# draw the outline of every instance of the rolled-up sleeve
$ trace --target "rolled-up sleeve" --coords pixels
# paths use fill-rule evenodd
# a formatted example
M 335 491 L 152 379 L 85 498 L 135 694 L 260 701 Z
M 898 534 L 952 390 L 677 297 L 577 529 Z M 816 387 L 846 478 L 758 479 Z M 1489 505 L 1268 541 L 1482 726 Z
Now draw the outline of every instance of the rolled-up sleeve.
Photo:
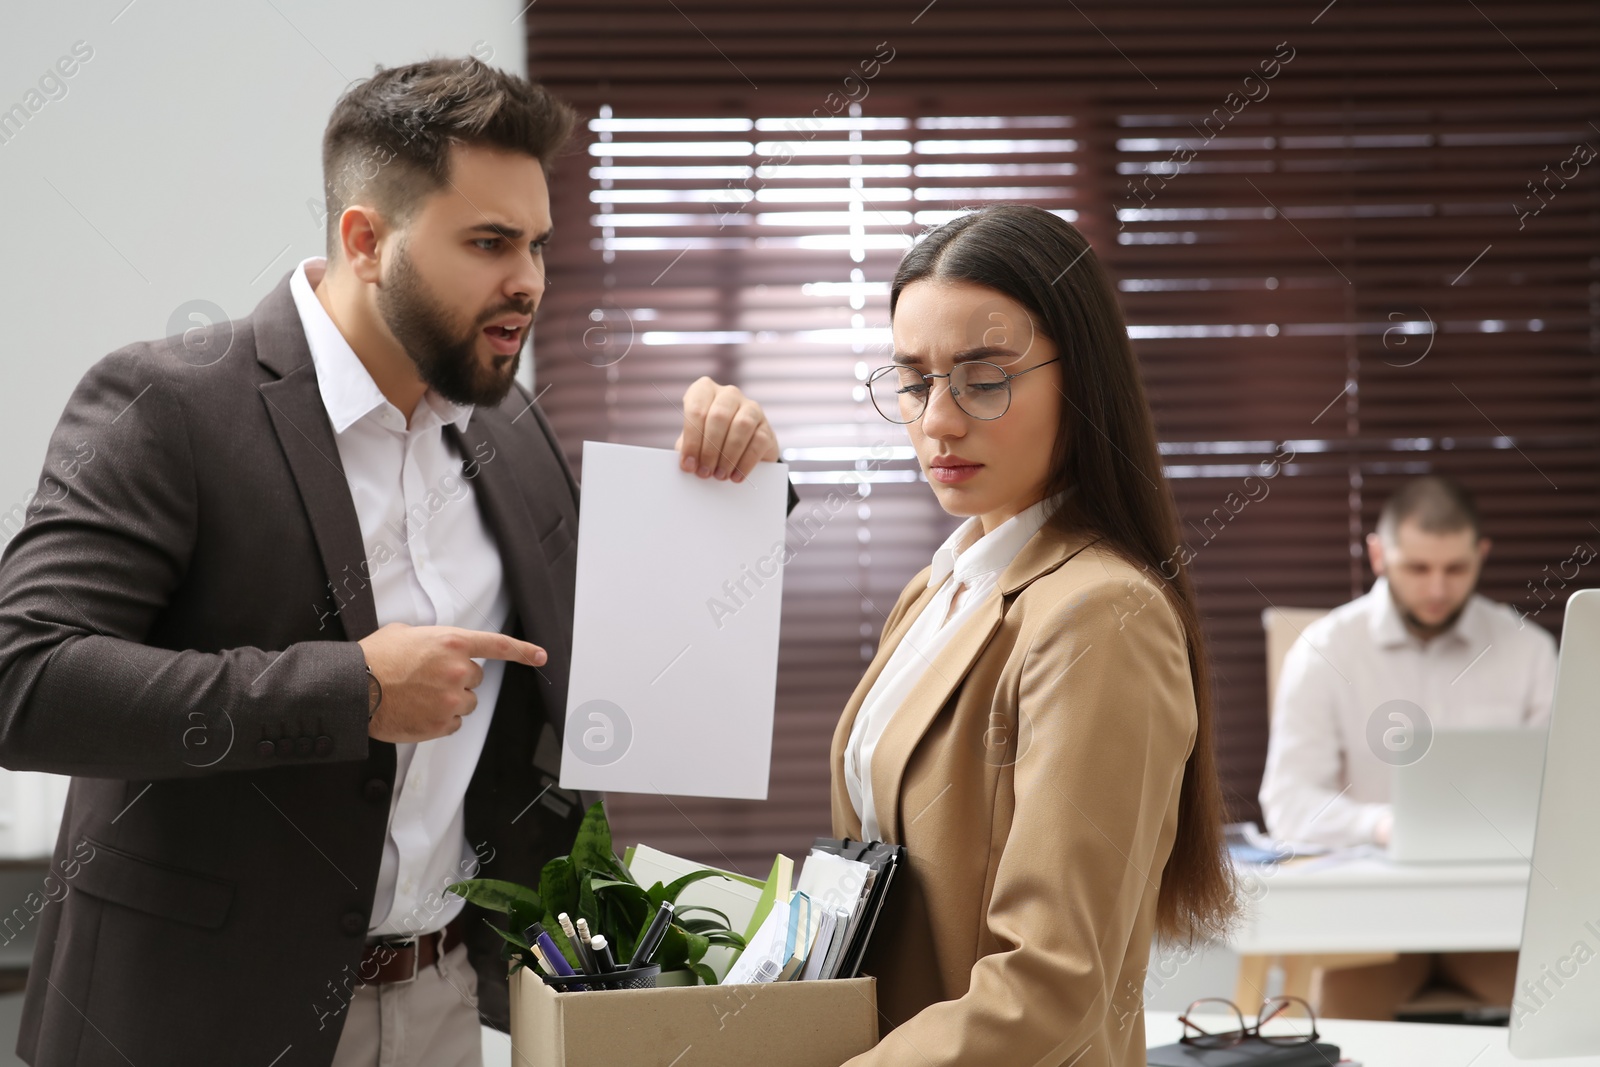
M 1346 795 L 1343 744 L 1338 727 L 1337 687 L 1349 685 L 1306 636 L 1294 642 L 1284 660 L 1273 708 L 1267 756 L 1259 797 L 1269 833 L 1278 840 L 1341 847 L 1373 842 L 1377 824 L 1390 805 L 1376 802 L 1359 802 Z

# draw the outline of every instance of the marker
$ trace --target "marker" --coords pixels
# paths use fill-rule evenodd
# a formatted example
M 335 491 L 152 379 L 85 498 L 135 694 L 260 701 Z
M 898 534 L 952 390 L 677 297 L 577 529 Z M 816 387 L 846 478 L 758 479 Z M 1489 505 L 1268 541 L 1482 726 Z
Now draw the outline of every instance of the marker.
M 591 945 L 599 968 L 599 973 L 604 974 L 621 969 L 615 960 L 605 935 L 599 934 L 593 936 Z
M 527 938 L 530 942 L 538 945 L 547 963 L 557 976 L 570 977 L 576 974 L 554 941 L 539 923 L 535 923 L 527 929 L 533 936 Z M 581 985 L 575 985 L 570 988 L 581 990 L 587 988 Z
M 657 950 L 674 916 L 675 908 L 671 901 L 663 901 L 647 929 L 641 938 L 628 965 L 630 968 L 646 965 Z

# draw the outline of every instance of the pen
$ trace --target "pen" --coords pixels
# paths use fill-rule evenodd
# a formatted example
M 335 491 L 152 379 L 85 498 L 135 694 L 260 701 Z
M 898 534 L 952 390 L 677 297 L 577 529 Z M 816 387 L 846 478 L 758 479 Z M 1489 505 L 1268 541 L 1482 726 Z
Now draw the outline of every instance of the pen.
M 592 972 L 598 974 L 606 974 L 606 968 L 600 966 L 594 951 L 590 929 L 586 919 L 581 917 L 576 920 L 576 926 L 578 937 L 582 944 L 586 960 L 591 966 Z
M 658 948 L 674 916 L 675 908 L 671 901 L 662 901 L 658 911 L 638 943 L 628 966 L 635 967 L 647 964 Z
M 558 922 L 577 954 L 583 973 L 598 973 L 594 966 L 592 957 L 589 951 L 586 938 L 581 938 L 567 912 L 562 912 L 557 917 Z M 581 919 L 579 921 L 587 925 L 585 921 Z
M 599 973 L 604 974 L 620 969 L 614 958 L 605 935 L 597 934 L 593 936 L 591 946 L 599 968 Z
M 570 977 L 576 974 L 554 941 L 539 923 L 535 923 L 527 929 L 534 935 L 526 939 L 538 945 L 547 963 L 558 976 Z M 581 989 L 581 986 L 574 986 L 575 989 Z

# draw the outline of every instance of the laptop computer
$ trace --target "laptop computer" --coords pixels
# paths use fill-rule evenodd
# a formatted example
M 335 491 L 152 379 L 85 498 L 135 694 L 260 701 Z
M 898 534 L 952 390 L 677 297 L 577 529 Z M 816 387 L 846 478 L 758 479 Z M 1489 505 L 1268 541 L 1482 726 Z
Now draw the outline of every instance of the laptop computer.
M 1547 738 L 1545 728 L 1513 728 L 1509 729 L 1436 730 L 1426 754 L 1414 763 L 1393 768 L 1392 786 L 1393 824 L 1388 854 L 1393 862 L 1407 863 L 1530 862 Z

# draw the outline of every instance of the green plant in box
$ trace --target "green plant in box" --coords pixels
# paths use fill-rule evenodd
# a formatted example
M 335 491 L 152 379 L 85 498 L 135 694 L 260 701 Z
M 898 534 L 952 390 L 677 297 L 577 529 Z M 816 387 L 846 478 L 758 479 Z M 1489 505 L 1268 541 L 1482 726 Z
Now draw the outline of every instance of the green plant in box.
M 666 884 L 657 882 L 647 888 L 640 885 L 614 851 L 610 829 L 601 802 L 587 809 L 569 854 L 551 859 L 542 870 L 538 887 L 532 888 L 497 879 L 471 879 L 452 884 L 447 890 L 483 908 L 507 915 L 509 930 L 490 925 L 506 942 L 504 953 L 513 970 L 536 966 L 529 943 L 522 934 L 535 922 L 541 922 L 574 970 L 581 970 L 580 958 L 556 919 L 561 912 L 586 919 L 592 932 L 606 934 L 619 963 L 626 963 L 663 900 L 675 903 L 683 888 L 701 879 L 727 876 L 712 870 L 699 870 Z M 745 948 L 744 937 L 730 928 L 728 917 L 715 909 L 691 906 L 679 908 L 654 957 L 664 971 L 690 970 L 705 984 L 716 984 L 716 975 L 702 960 L 710 945 Z

